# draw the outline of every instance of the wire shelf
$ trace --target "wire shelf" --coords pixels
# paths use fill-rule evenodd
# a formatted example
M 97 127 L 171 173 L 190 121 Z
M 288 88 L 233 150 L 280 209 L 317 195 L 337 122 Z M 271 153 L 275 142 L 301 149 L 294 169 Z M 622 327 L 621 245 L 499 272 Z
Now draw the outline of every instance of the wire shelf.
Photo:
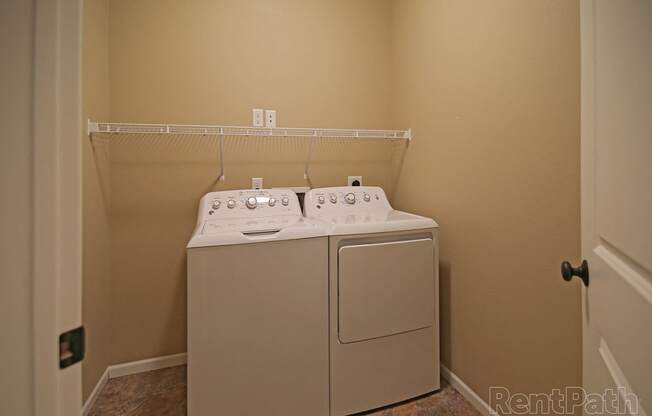
M 264 137 L 304 137 L 310 139 L 328 139 L 343 138 L 366 139 L 401 140 L 411 141 L 411 129 L 405 130 L 344 129 L 306 128 L 279 128 L 209 125 L 154 124 L 99 122 L 88 120 L 87 132 L 90 138 L 96 133 L 129 134 L 163 134 L 216 136 L 220 138 L 219 149 L 220 170 L 218 180 L 224 180 L 224 137 L 233 136 Z M 314 140 L 311 140 L 305 165 L 304 178 L 309 180 L 309 167 L 311 160 Z
M 399 139 L 411 141 L 411 130 L 338 129 L 316 128 L 277 128 L 234 126 L 210 125 L 153 124 L 97 122 L 96 122 L 88 120 L 88 133 L 90 137 L 95 133 L 140 134 L 169 134 L 192 135 L 238 136 L 283 137 L 294 137 L 345 138 L 388 139 L 393 140 Z

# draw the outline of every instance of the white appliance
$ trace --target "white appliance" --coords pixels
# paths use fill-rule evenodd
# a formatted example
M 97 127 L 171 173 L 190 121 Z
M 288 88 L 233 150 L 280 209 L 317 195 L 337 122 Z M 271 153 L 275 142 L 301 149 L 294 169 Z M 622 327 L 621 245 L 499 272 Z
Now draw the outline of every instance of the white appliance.
M 304 213 L 307 218 L 317 220 L 325 224 L 329 234 L 330 392 L 330 412 L 332 416 L 348 415 L 369 410 L 404 400 L 439 389 L 438 256 L 437 233 L 438 225 L 432 219 L 394 210 L 389 203 L 383 190 L 378 187 L 358 186 L 314 189 L 305 194 Z
M 236 415 L 310 415 L 325 416 L 329 414 L 328 357 L 328 241 L 323 228 L 304 218 L 296 194 L 289 189 L 214 191 L 201 198 L 196 228 L 187 246 L 188 278 L 188 412 L 189 416 Z

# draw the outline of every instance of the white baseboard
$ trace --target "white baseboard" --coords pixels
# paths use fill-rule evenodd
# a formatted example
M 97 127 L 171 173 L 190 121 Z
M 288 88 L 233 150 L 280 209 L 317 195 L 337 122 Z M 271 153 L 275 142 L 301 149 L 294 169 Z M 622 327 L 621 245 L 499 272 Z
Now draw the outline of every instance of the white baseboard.
M 109 379 L 150 371 L 187 364 L 187 353 L 180 353 L 172 355 L 113 365 L 108 366 L 104 372 L 82 408 L 82 416 L 87 416 Z
M 187 362 L 187 353 L 177 354 L 131 362 L 113 365 L 109 366 L 108 370 L 110 379 L 123 376 L 150 371 L 176 366 L 186 364 Z
M 101 392 L 108 381 L 109 377 L 109 367 L 107 367 L 89 396 L 85 402 L 82 408 L 82 416 L 87 416 L 90 412 L 90 411 Z
M 187 353 L 176 354 L 137 361 L 108 366 L 98 381 L 98 382 L 83 406 L 82 411 L 83 416 L 87 415 L 104 387 L 109 379 L 150 371 L 187 364 Z M 442 364 L 441 367 L 441 376 L 471 404 L 484 416 L 492 416 L 496 414 L 482 398 L 478 395 L 457 376 Z
M 484 416 L 497 415 L 486 402 L 467 385 L 456 375 L 445 366 L 442 363 L 441 368 L 441 376 L 471 404 L 475 408 Z

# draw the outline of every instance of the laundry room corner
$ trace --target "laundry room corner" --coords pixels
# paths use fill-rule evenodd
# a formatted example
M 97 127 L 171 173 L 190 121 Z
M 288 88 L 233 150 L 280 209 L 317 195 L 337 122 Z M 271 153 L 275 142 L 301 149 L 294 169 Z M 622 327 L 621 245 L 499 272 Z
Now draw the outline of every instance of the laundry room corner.
M 497 383 L 521 391 L 540 391 L 580 383 L 579 292 L 553 279 L 559 259 L 579 257 L 579 22 L 577 2 L 526 5 L 509 1 L 479 12 L 477 3 L 414 0 L 305 3 L 282 0 L 270 6 L 262 2 L 179 2 L 85 0 L 84 121 L 249 126 L 252 108 L 274 108 L 279 126 L 410 128 L 412 140 L 335 139 L 295 137 L 289 134 L 264 140 L 254 136 L 100 132 L 84 139 L 84 318 L 88 333 L 88 357 L 84 365 L 84 398 L 99 383 L 107 366 L 185 354 L 187 347 L 187 268 L 185 246 L 195 224 L 199 198 L 210 192 L 252 188 L 251 178 L 263 178 L 264 188 L 341 186 L 350 174 L 363 176 L 365 185 L 381 186 L 395 207 L 437 219 L 441 227 L 440 298 L 442 374 L 459 381 L 486 406 L 489 387 Z M 543 346 L 539 337 L 559 340 L 559 346 Z
M 109 144 L 99 138 L 93 141 L 87 135 L 86 120 L 110 118 L 109 40 L 108 24 L 109 20 L 109 0 L 85 0 L 83 4 L 82 29 L 83 33 L 82 48 L 82 105 L 83 135 L 80 139 L 82 148 L 82 236 L 83 240 L 82 255 L 82 317 L 86 331 L 87 354 L 82 366 L 83 400 L 87 400 L 111 363 L 112 330 L 110 300 L 111 285 L 110 258 L 110 187 Z

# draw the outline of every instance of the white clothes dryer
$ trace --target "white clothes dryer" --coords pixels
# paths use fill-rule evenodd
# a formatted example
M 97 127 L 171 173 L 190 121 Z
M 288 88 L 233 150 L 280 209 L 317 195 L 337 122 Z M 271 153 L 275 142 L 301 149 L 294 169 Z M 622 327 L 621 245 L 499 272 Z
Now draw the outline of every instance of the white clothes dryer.
M 324 223 L 329 235 L 330 391 L 330 416 L 350 415 L 412 398 L 440 388 L 438 293 L 438 225 L 433 219 L 395 210 L 391 206 L 383 190 L 378 187 L 359 186 L 312 189 L 306 194 L 304 202 L 304 216 Z

